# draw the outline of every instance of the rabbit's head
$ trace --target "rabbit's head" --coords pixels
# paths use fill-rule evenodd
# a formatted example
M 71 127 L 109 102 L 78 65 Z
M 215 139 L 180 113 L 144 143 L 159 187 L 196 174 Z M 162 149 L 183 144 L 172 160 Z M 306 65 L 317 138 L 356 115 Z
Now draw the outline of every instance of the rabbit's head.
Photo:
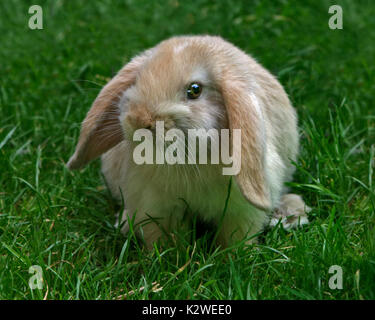
M 69 169 L 79 169 L 125 139 L 130 141 L 136 129 L 154 129 L 157 121 L 163 121 L 166 130 L 176 128 L 185 132 L 189 129 L 241 129 L 241 145 L 238 152 L 232 157 L 240 157 L 241 169 L 236 177 L 236 181 L 245 197 L 254 205 L 263 209 L 268 209 L 270 205 L 268 190 L 266 185 L 264 168 L 265 136 L 262 113 L 252 93 L 252 88 L 255 84 L 254 76 L 249 69 L 250 59 L 245 53 L 219 37 L 203 36 L 199 37 L 175 37 L 162 42 L 157 46 L 132 59 L 100 92 L 82 124 L 81 135 L 75 152 L 68 164 Z M 236 148 L 231 148 L 235 154 Z

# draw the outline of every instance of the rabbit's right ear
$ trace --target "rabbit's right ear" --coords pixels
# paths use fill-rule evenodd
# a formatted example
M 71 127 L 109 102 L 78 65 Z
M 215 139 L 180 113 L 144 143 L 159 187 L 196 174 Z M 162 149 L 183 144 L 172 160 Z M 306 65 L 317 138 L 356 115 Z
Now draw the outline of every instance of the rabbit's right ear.
M 242 78 L 238 79 L 235 75 L 228 73 L 222 84 L 222 93 L 228 117 L 230 130 L 241 129 L 241 144 L 238 149 L 232 148 L 233 156 L 240 160 L 241 170 L 236 176 L 236 181 L 242 193 L 247 200 L 255 206 L 263 210 L 270 210 L 271 206 L 271 202 L 266 179 L 264 159 L 265 148 L 264 129 L 262 111 L 257 103 L 255 95 L 252 95 L 251 91 L 246 83 Z
M 122 93 L 128 88 L 135 83 L 137 72 L 146 60 L 148 55 L 145 53 L 134 58 L 118 72 L 116 76 L 106 84 L 97 97 L 82 124 L 79 140 L 74 153 L 66 166 L 70 169 L 77 169 L 81 168 L 116 145 L 123 140 L 123 135 L 121 125 L 119 119 L 120 111 L 118 107 L 118 103 Z

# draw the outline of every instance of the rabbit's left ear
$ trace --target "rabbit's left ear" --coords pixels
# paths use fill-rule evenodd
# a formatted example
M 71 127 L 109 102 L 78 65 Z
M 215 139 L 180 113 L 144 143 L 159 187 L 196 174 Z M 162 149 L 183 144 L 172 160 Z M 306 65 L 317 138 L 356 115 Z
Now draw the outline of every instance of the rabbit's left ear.
M 241 150 L 241 154 L 234 154 L 231 156 L 240 158 L 241 170 L 236 176 L 236 181 L 242 193 L 249 202 L 255 206 L 264 210 L 269 210 L 271 206 L 269 191 L 266 183 L 264 158 L 265 148 L 265 137 L 264 122 L 261 110 L 256 97 L 250 91 L 247 85 L 240 80 L 229 80 L 223 80 L 221 86 L 221 90 L 228 117 L 230 130 L 237 129 L 241 129 L 241 146 L 237 148 L 232 148 L 232 152 L 236 153 L 236 150 Z
M 132 59 L 126 66 L 121 69 L 115 77 L 106 84 L 97 97 L 82 124 L 79 140 L 74 153 L 66 166 L 70 169 L 79 169 L 83 167 L 88 163 L 113 147 L 123 140 L 123 135 L 119 118 L 120 111 L 118 107 L 118 103 L 122 93 L 134 83 L 139 69 L 146 59 L 146 55 L 144 54 Z

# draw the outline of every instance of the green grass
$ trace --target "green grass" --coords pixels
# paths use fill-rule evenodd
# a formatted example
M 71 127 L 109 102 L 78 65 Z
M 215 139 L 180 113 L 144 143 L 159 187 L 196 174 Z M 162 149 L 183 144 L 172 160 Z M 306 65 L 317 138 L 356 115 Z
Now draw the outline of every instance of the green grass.
M 371 1 L 206 1 L 202 0 L 192 1 L 39 1 L 44 10 L 44 30 L 28 30 L 28 1 L 0 1 L 0 299 L 7 299 L 166 299 L 375 299 L 375 187 L 374 178 L 375 148 L 375 66 L 375 4 Z M 126 239 L 113 225 L 117 206 L 104 186 L 99 173 L 100 162 L 96 161 L 81 172 L 69 172 L 64 165 L 73 151 L 79 132 L 80 123 L 102 85 L 133 55 L 174 34 L 219 34 L 251 54 L 278 77 L 298 111 L 301 136 L 301 152 L 294 181 L 290 185 L 293 191 L 300 194 L 313 209 L 310 215 L 311 225 L 290 233 L 278 227 L 262 234 L 258 245 L 248 249 L 241 242 L 228 250 L 214 247 L 210 252 L 211 238 L 207 234 L 187 242 L 185 235 L 175 234 L 171 243 L 147 252 L 132 235 Z M 328 6 L 336 3 L 341 4 L 344 12 L 344 30 L 328 29 Z M 33 265 L 40 265 L 43 270 L 45 285 L 42 290 L 31 290 L 28 285 L 30 275 L 27 270 Z M 330 265 L 340 265 L 343 269 L 343 290 L 333 290 L 328 287 Z

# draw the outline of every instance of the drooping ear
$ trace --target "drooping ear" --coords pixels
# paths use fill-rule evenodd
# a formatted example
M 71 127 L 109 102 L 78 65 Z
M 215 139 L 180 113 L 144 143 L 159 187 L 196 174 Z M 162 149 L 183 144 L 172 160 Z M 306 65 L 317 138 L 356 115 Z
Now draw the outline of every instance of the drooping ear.
M 236 176 L 236 182 L 246 199 L 255 206 L 264 210 L 269 210 L 271 206 L 269 191 L 266 184 L 264 163 L 265 141 L 265 136 L 262 112 L 256 98 L 250 91 L 248 85 L 239 80 L 223 80 L 221 90 L 228 117 L 230 130 L 237 129 L 241 129 L 241 148 L 232 148 L 232 152 L 236 152 L 232 156 L 238 159 L 240 157 L 241 170 Z M 235 151 L 241 149 L 241 154 Z
M 134 58 L 118 72 L 118 74 L 105 85 L 94 102 L 86 117 L 82 123 L 79 140 L 74 153 L 66 166 L 70 169 L 80 169 L 91 161 L 115 146 L 124 139 L 119 119 L 120 111 L 118 107 L 118 103 L 122 93 L 133 84 L 135 83 L 136 76 L 139 69 L 146 59 L 146 53 Z

